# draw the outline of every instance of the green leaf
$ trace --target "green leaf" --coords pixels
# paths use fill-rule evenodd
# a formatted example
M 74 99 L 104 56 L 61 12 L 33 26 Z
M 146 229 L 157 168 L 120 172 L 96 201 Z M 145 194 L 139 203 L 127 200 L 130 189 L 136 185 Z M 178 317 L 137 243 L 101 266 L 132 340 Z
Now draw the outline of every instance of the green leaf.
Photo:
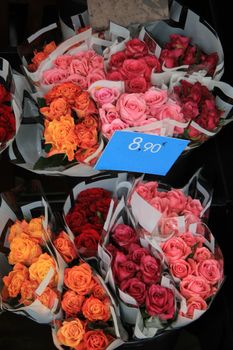
M 44 149 L 46 153 L 49 153 L 51 149 L 52 145 L 53 144 L 44 144 Z
M 101 223 L 102 221 L 103 223 L 103 220 L 102 213 L 98 211 L 96 213 Z
M 68 162 L 67 156 L 64 154 L 56 154 L 54 155 L 46 158 L 44 157 L 40 157 L 33 167 L 34 170 L 44 170 L 48 168 L 50 168 L 62 166 L 68 165 L 70 162 Z
M 39 97 L 38 96 L 37 101 L 39 108 L 45 107 L 46 105 L 46 100 L 43 98 Z

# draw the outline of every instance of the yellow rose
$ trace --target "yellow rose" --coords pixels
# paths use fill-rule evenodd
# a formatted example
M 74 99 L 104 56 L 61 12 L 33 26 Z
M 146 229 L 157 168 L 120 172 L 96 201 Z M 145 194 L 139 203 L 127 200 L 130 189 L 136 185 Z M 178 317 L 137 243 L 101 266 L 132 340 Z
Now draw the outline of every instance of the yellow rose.
M 83 338 L 85 333 L 85 331 L 81 321 L 77 318 L 71 321 L 64 321 L 62 325 L 59 329 L 57 333 L 57 337 L 59 342 L 63 345 L 68 346 L 74 348 L 79 345 Z
M 23 264 L 19 263 L 17 263 L 14 267 L 12 271 L 6 276 L 3 277 L 3 282 L 6 287 L 8 291 L 9 296 L 13 298 L 17 296 L 20 292 L 22 285 L 24 282 L 24 281 L 28 279 L 29 273 L 28 275 L 28 270 Z
M 31 280 L 34 280 L 38 282 L 39 285 L 42 281 L 43 281 L 47 274 L 51 267 L 52 269 L 53 267 L 54 272 L 53 276 L 50 281 L 49 286 L 53 287 L 57 285 L 58 276 L 56 270 L 56 265 L 54 259 L 46 253 L 42 254 L 41 254 L 37 261 L 32 264 L 29 268 L 29 275 Z
M 16 237 L 11 241 L 10 246 L 10 252 L 8 258 L 9 263 L 13 265 L 17 263 L 22 263 L 26 265 L 26 266 L 30 266 L 42 253 L 41 247 L 36 243 L 29 238 L 27 234 L 22 233 L 20 236 Z
M 74 158 L 74 153 L 77 147 L 77 138 L 75 132 L 75 126 L 74 119 L 70 115 L 66 115 L 61 117 L 59 121 L 58 120 L 54 120 L 50 122 L 45 122 L 45 128 L 44 133 L 45 143 L 52 145 L 51 151 L 53 154 L 58 153 L 65 153 L 67 156 L 69 161 L 72 161 Z

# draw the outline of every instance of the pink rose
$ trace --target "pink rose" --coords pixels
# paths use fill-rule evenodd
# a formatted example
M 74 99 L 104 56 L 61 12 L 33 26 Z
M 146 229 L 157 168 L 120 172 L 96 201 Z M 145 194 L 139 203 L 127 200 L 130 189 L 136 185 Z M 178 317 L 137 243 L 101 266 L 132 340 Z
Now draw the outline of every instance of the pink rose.
M 193 272 L 191 267 L 189 263 L 186 260 L 182 259 L 178 259 L 170 265 L 170 270 L 173 276 L 177 278 L 182 279 L 186 277 L 192 273 Z
M 116 105 L 118 111 L 120 115 L 122 120 L 128 124 L 130 126 L 135 126 L 140 122 L 146 119 L 146 113 L 145 115 L 146 107 L 145 101 L 142 94 L 137 94 L 133 93 L 131 94 L 122 94 L 119 98 Z
M 141 257 L 140 266 L 140 270 L 142 274 L 142 278 L 143 282 L 147 284 L 151 284 L 152 282 L 157 283 L 160 278 L 161 268 L 161 266 L 160 261 L 156 258 L 149 255 L 148 255 Z
M 116 88 L 110 88 L 105 87 L 98 89 L 94 89 L 94 90 L 91 94 L 93 98 L 97 103 L 99 106 L 103 106 L 102 105 L 115 102 L 118 98 L 120 94 L 119 90 Z
M 156 88 L 153 87 L 144 94 L 144 98 L 148 109 L 147 114 L 154 116 L 156 116 L 159 111 L 160 111 L 162 105 L 163 106 L 166 102 L 168 98 L 167 91 L 168 90 L 164 90 Z
M 120 287 L 121 290 L 126 293 L 133 297 L 137 302 L 140 305 L 144 304 L 144 303 L 146 296 L 146 285 L 141 281 L 137 278 L 130 278 L 132 279 L 125 280 L 121 282 Z
M 70 64 L 70 69 L 69 67 L 70 74 L 79 74 L 86 77 L 87 76 L 89 72 L 89 68 L 88 61 L 86 58 L 82 58 L 82 60 L 77 59 L 73 59 L 71 63 Z
M 154 181 L 150 181 L 152 182 L 148 182 L 145 184 L 141 184 L 141 183 L 136 187 L 136 191 L 141 197 L 147 201 L 148 201 L 154 197 L 157 191 L 158 183 Z
M 124 280 L 127 279 L 134 277 L 139 268 L 138 267 L 134 262 L 128 260 L 128 258 L 122 253 L 118 251 L 117 252 L 114 260 L 113 267 L 113 274 L 115 279 L 120 283 Z
M 156 316 L 160 318 L 161 320 L 165 320 L 172 319 L 174 315 L 175 311 L 175 304 L 174 306 L 175 297 L 171 289 L 154 284 L 153 284 L 149 287 L 148 292 L 146 298 L 146 309 L 147 313 L 151 316 Z
M 129 80 L 126 80 L 126 92 L 131 93 L 141 93 L 145 92 L 148 88 L 148 84 L 145 78 L 143 77 L 136 77 Z
M 187 310 L 186 314 L 182 315 L 189 318 L 193 318 L 194 312 L 194 310 L 205 310 L 207 309 L 207 305 L 204 299 L 199 296 L 193 296 L 195 297 L 190 297 L 187 301 Z
M 137 38 L 136 38 L 129 40 L 125 45 L 125 53 L 127 57 L 132 58 L 137 58 L 142 57 L 148 54 L 148 48 L 145 42 L 144 42 Z
M 87 79 L 86 77 L 79 74 L 72 74 L 68 76 L 65 80 L 65 81 L 69 81 L 77 84 L 81 87 L 82 90 L 84 90 L 88 88 Z
M 204 261 L 208 259 L 211 259 L 212 258 L 212 254 L 208 248 L 204 247 L 199 247 L 201 248 L 196 248 L 193 258 L 198 262 Z
M 197 244 L 197 246 L 201 247 L 204 241 L 204 237 L 199 235 L 194 235 L 190 232 L 186 232 L 178 236 L 189 246 L 192 247 L 196 244 Z
M 121 247 L 127 249 L 128 249 L 129 245 L 133 243 L 136 243 L 138 240 L 137 234 L 135 230 L 129 226 L 124 224 L 118 224 L 112 233 L 112 238 L 115 242 L 117 244 Z
M 60 82 L 65 79 L 66 79 L 68 75 L 68 71 L 58 68 L 51 68 L 53 69 L 45 70 L 42 74 L 42 83 L 46 85 L 52 84 Z
M 189 275 L 180 282 L 180 291 L 183 296 L 187 299 L 191 298 L 192 297 L 201 297 L 204 299 L 206 299 L 213 294 L 213 289 L 212 289 L 210 284 L 206 281 L 206 279 L 200 276 L 197 276 Z
M 187 202 L 187 198 L 181 190 L 177 189 L 173 189 L 167 192 L 167 198 L 169 201 L 169 208 L 170 210 L 175 212 L 178 214 L 179 214 L 183 211 L 185 207 Z
M 126 56 L 124 52 L 122 51 L 118 52 L 114 53 L 116 54 L 111 55 L 109 63 L 109 67 L 110 66 L 115 69 L 118 69 L 122 67 L 123 63 L 126 58 Z
M 127 80 L 132 79 L 138 77 L 145 77 L 145 73 L 147 72 L 148 68 L 148 67 L 144 61 L 145 60 L 128 59 L 124 61 L 122 67 L 120 71 L 123 76 L 124 80 Z
M 120 81 L 124 80 L 123 76 L 120 71 L 109 71 L 106 75 L 106 79 L 109 80 L 116 81 Z
M 112 121 L 112 122 L 108 124 L 108 123 L 102 125 L 102 132 L 104 136 L 108 139 L 110 139 L 114 132 L 118 130 L 122 130 L 128 127 L 129 126 L 120 119 L 118 118 Z
M 118 119 L 119 119 L 119 115 L 117 111 L 115 106 L 113 104 L 109 103 L 104 105 L 99 110 L 99 112 L 100 118 L 103 124 L 105 124 L 113 122 L 113 120 Z
M 167 213 L 169 209 L 169 202 L 167 198 L 165 196 L 164 198 L 156 196 L 156 197 L 151 199 L 149 202 L 154 208 L 162 213 L 167 214 Z
M 190 253 L 191 255 L 191 249 L 181 238 L 177 237 L 173 237 L 161 244 L 162 249 L 168 260 L 169 264 L 175 262 L 180 259 L 185 259 Z
M 103 57 L 95 53 L 94 54 L 94 55 L 90 57 L 89 61 L 89 65 L 90 69 L 99 69 L 103 70 L 104 68 L 104 61 Z
M 185 214 L 193 214 L 195 216 L 199 217 L 203 208 L 201 204 L 200 200 L 196 199 L 192 199 L 189 195 L 184 211 L 182 212 Z
M 212 285 L 213 285 L 220 281 L 222 277 L 222 272 L 221 267 L 218 261 L 214 259 L 208 259 L 203 261 L 202 261 L 197 264 L 196 271 L 197 275 L 203 277 L 206 281 Z
M 105 78 L 105 74 L 103 70 L 101 69 L 94 69 L 90 71 L 89 72 L 87 77 L 88 85 L 89 86 L 96 81 L 100 80 L 104 80 Z
M 184 116 L 182 112 L 181 111 L 181 107 L 174 101 L 170 99 L 165 103 L 167 104 L 162 105 L 161 108 L 156 117 L 160 120 L 167 119 L 175 120 L 179 122 L 184 122 Z
M 57 57 L 53 62 L 54 65 L 61 69 L 67 70 L 69 68 L 70 64 L 73 59 L 74 58 L 70 55 L 61 55 Z
M 165 237 L 167 237 L 174 234 L 178 234 L 179 230 L 177 218 L 178 217 L 174 215 L 176 214 L 172 214 L 175 216 L 168 217 L 164 217 L 162 216 L 158 223 L 159 227 L 160 236 Z
M 145 248 L 144 248 L 137 244 L 133 243 L 128 247 L 129 258 L 134 262 L 137 264 L 140 264 L 142 257 L 149 255 L 150 255 L 150 252 Z

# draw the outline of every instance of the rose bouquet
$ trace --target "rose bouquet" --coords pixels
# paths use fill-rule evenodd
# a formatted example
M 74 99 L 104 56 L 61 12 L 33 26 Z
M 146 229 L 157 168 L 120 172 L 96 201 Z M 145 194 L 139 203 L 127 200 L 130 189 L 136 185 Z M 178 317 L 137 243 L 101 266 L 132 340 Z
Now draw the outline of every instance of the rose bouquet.
M 1 225 L 2 229 L 1 236 L 1 274 L 3 277 L 1 283 L 1 298 L 3 310 L 7 310 L 18 314 L 22 314 L 30 318 L 39 323 L 49 323 L 55 318 L 59 316 L 60 310 L 59 299 L 62 288 L 64 263 L 56 253 L 50 239 L 51 232 L 46 218 L 47 205 L 44 200 L 32 203 L 21 208 L 24 215 L 24 219 L 18 219 L 2 198 L 1 209 Z M 31 217 L 33 212 L 41 212 L 41 216 Z
M 16 91 L 13 77 L 9 63 L 4 58 L 0 58 L 1 67 L 0 72 L 0 153 L 2 153 L 9 145 L 13 140 L 18 130 L 20 124 L 21 112 L 19 98 Z
M 34 169 L 45 169 L 55 165 L 56 161 L 58 166 L 67 164 L 67 165 L 80 163 L 91 164 L 95 163 L 103 147 L 103 143 L 99 136 L 99 124 L 98 111 L 94 102 L 87 91 L 82 91 L 79 86 L 71 82 L 67 82 L 54 86 L 43 98 L 39 99 L 39 104 L 45 104 L 45 106 L 40 108 L 40 112 L 44 118 L 44 129 L 43 133 L 44 153 L 34 165 Z
M 96 256 L 98 245 L 105 222 L 108 216 L 109 208 L 114 205 L 112 198 L 117 188 L 119 182 L 126 180 L 126 174 L 121 173 L 116 176 L 105 175 L 107 176 L 100 176 L 95 179 L 93 177 L 92 181 L 83 182 L 77 185 L 72 191 L 68 198 L 66 199 L 63 210 L 63 215 L 66 226 L 66 230 L 74 240 L 75 245 L 80 255 L 85 258 L 93 256 Z
M 63 312 L 65 316 L 62 320 L 55 321 L 52 329 L 54 342 L 58 349 L 63 349 L 63 346 L 73 349 L 88 349 L 92 348 L 106 350 L 111 343 L 111 349 L 116 347 L 123 342 L 116 338 L 120 337 L 117 322 L 113 301 L 106 288 L 102 283 L 99 276 L 93 272 L 90 265 L 81 261 L 79 264 L 65 269 L 64 278 L 64 289 L 61 302 Z
M 189 9 L 175 1 L 173 1 L 170 8 L 168 21 L 159 21 L 146 25 L 140 34 L 140 38 L 144 40 L 148 44 L 151 49 L 155 50 L 156 56 L 160 58 L 163 74 L 154 74 L 153 79 L 159 81 L 166 81 L 167 78 L 176 71 L 187 71 L 191 72 L 195 71 L 199 72 L 202 71 L 219 81 L 224 71 L 224 57 L 221 43 L 217 34 L 209 24 L 195 13 Z

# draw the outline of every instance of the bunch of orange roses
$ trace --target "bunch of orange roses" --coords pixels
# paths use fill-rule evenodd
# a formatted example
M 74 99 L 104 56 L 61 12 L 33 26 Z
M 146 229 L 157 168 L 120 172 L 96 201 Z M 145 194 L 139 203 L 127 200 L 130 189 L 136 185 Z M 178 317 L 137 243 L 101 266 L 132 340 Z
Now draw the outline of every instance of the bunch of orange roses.
M 99 144 L 99 128 L 98 111 L 94 102 L 87 91 L 83 91 L 79 86 L 71 82 L 65 82 L 53 87 L 44 97 L 45 106 L 41 107 L 40 111 L 44 118 L 44 141 L 46 158 L 58 155 L 62 156 L 62 166 L 66 161 L 68 162 L 92 164 L 96 159 L 101 150 L 101 144 Z M 42 163 L 40 157 L 39 161 L 40 167 Z M 38 168 L 38 161 L 35 167 Z
M 43 217 L 41 216 L 36 218 L 32 218 L 28 223 L 25 219 L 21 220 L 21 221 L 17 219 L 10 229 L 8 237 L 9 247 L 8 261 L 10 265 L 13 265 L 13 270 L 3 277 L 3 288 L 1 292 L 3 302 L 12 306 L 29 306 L 36 300 L 46 307 L 51 310 L 55 307 L 58 301 L 58 293 L 57 289 L 58 279 L 58 274 L 55 260 L 46 250 L 44 238 L 46 235 L 42 223 Z

